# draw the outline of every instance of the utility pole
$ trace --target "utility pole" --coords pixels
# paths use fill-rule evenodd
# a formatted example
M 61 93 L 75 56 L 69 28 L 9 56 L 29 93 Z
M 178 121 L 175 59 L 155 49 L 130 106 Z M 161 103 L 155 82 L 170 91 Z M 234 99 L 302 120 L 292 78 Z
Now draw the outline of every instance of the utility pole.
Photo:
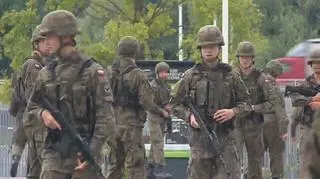
M 182 4 L 179 4 L 178 8 L 179 12 L 179 24 L 178 31 L 179 35 L 178 33 L 179 37 L 179 61 L 183 61 L 183 51 L 181 47 L 182 46 L 183 34 L 183 21 Z
M 228 63 L 228 34 L 229 18 L 229 11 L 228 0 L 222 0 L 222 34 L 224 38 L 225 45 L 222 48 L 222 62 L 227 63 Z

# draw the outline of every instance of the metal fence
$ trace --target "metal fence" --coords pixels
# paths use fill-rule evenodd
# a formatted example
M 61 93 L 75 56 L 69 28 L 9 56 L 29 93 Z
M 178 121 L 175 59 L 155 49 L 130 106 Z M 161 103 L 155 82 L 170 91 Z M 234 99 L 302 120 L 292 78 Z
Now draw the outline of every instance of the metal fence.
M 0 109 L 0 177 L 6 177 L 10 176 L 10 174 L 11 154 L 10 152 L 12 140 L 12 135 L 15 124 L 15 119 L 11 116 L 10 115 L 7 109 Z M 25 153 L 27 153 L 26 148 L 25 150 L 19 166 L 17 176 L 21 177 L 26 175 L 26 157 Z
M 11 146 L 13 129 L 15 125 L 15 120 L 11 117 L 6 109 L 0 109 L 0 177 L 8 177 L 9 175 L 11 159 L 10 146 Z M 299 141 L 297 136 L 297 142 L 292 144 L 290 136 L 286 142 L 285 159 L 285 179 L 297 179 L 299 175 L 299 150 L 298 145 Z M 26 175 L 26 154 L 27 152 L 25 148 L 24 154 L 20 163 L 17 177 L 18 176 L 22 177 Z M 267 154 L 265 154 L 263 166 L 263 172 L 266 178 L 270 178 L 269 165 L 269 158 Z M 286 105 L 288 116 L 291 117 L 292 112 L 291 99 L 286 98 Z

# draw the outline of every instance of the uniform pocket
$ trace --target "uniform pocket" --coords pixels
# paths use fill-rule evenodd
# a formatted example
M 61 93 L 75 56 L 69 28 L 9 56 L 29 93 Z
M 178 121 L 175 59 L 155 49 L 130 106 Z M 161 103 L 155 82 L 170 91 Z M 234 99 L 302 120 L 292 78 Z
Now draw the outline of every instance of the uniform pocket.
M 201 107 L 205 107 L 207 104 L 208 88 L 208 81 L 204 80 L 203 80 L 196 82 L 196 95 L 195 95 L 197 106 L 201 108 Z
M 73 97 L 73 107 L 75 118 L 81 118 L 86 117 L 87 107 L 87 96 L 86 91 L 87 93 L 87 88 L 84 86 L 79 85 L 75 85 L 72 87 Z

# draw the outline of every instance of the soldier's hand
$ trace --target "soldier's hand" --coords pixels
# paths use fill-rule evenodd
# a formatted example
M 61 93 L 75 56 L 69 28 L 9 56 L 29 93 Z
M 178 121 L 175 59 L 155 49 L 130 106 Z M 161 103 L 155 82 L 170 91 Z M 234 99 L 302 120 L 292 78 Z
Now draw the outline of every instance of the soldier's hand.
M 88 167 L 88 163 L 85 161 L 83 161 L 83 157 L 81 153 L 77 153 L 78 158 L 77 159 L 77 164 L 78 164 L 75 169 L 77 172 L 80 172 L 84 170 Z
M 45 126 L 51 129 L 57 129 L 61 130 L 61 126 L 60 125 L 54 118 L 48 110 L 44 110 L 41 114 L 41 117 L 43 121 Z
M 169 118 L 170 116 L 169 112 L 165 110 L 163 110 L 163 115 L 165 118 Z
M 319 102 L 317 101 L 318 102 L 313 102 L 309 103 L 309 105 L 313 110 L 317 110 L 320 109 L 320 100 Z
M 192 113 L 190 116 L 189 122 L 190 120 L 190 125 L 194 128 L 199 128 L 199 125 L 196 120 L 194 115 Z
M 235 115 L 234 111 L 231 109 L 219 109 L 221 110 L 217 110 L 213 115 L 214 120 L 220 123 L 223 123 L 233 118 Z
M 285 139 L 286 141 L 288 137 L 288 133 L 285 133 L 281 135 L 281 139 L 284 141 Z
M 296 137 L 292 137 L 292 139 L 291 137 L 292 143 L 296 143 Z
M 168 112 L 171 113 L 172 111 L 171 107 L 168 103 L 168 105 L 166 105 L 164 109 Z
M 311 101 L 314 102 L 320 102 L 320 99 L 319 92 L 316 96 L 312 97 Z

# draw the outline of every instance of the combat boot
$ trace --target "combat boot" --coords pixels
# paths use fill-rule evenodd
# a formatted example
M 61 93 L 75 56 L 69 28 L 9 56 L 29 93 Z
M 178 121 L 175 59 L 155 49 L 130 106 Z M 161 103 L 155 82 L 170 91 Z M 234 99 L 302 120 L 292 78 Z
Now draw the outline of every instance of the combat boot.
M 10 176 L 12 177 L 16 177 L 17 173 L 18 166 L 21 158 L 21 155 L 14 155 L 13 154 L 11 163 Z
M 166 173 L 164 170 L 164 166 L 156 164 L 155 167 L 154 171 L 154 175 L 155 179 L 172 179 L 172 175 L 170 173 Z

